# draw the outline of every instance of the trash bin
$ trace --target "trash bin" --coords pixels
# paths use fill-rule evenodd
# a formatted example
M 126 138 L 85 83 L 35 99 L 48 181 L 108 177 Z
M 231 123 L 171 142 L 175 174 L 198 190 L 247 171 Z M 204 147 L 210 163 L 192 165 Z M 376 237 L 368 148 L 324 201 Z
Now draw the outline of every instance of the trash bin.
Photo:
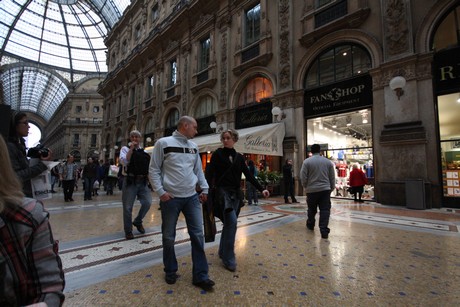
M 406 180 L 405 185 L 406 200 L 406 204 L 407 208 L 412 209 L 426 209 L 425 194 L 425 182 L 421 179 L 414 179 L 412 180 Z

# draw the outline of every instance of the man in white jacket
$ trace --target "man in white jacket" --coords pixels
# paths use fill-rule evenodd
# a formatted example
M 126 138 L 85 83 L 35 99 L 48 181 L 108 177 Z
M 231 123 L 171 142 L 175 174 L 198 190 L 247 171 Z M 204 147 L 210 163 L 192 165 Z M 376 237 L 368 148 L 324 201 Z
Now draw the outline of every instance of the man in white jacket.
M 192 247 L 193 275 L 193 284 L 207 291 L 211 291 L 215 283 L 208 277 L 208 265 L 204 249 L 204 238 L 202 210 L 200 201 L 206 201 L 209 187 L 202 170 L 200 155 L 196 144 L 190 141 L 197 133 L 197 122 L 193 117 L 184 116 L 179 119 L 177 129 L 172 136 L 162 138 L 157 141 L 154 147 L 149 169 L 149 176 L 154 190 L 159 195 L 162 220 L 163 259 L 165 275 L 165 281 L 169 284 L 174 284 L 178 277 L 177 273 L 178 265 L 174 248 L 178 215 L 182 212 L 185 217 Z M 199 195 L 196 191 L 197 184 L 203 192 Z

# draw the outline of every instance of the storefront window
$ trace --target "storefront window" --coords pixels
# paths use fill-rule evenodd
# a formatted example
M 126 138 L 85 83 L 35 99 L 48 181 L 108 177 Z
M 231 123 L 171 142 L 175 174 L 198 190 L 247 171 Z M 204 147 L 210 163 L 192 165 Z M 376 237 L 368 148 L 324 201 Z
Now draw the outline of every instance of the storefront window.
M 443 185 L 443 193 L 445 197 L 453 198 L 460 197 L 460 125 L 458 125 L 458 118 L 460 118 L 460 92 L 452 94 L 440 96 L 438 98 L 438 106 L 439 126 L 441 145 L 442 173 Z
M 374 173 L 372 139 L 371 109 L 363 109 L 361 110 L 314 118 L 307 120 L 307 141 L 309 145 L 315 144 L 320 144 L 323 149 L 323 154 L 335 164 L 336 168 L 336 189 L 332 192 L 331 196 L 338 197 L 354 197 L 348 192 L 349 184 L 349 175 L 355 163 L 364 171 L 368 179 L 368 183 L 365 187 L 365 191 L 363 195 L 363 199 L 371 200 L 374 199 Z

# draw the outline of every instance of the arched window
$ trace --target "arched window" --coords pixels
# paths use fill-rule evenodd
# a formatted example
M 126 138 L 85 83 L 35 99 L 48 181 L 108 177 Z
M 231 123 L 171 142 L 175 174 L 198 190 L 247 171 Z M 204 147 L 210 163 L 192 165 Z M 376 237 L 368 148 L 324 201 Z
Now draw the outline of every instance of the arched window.
M 179 111 L 176 109 L 172 109 L 169 113 L 167 117 L 165 128 L 165 136 L 173 135 L 171 134 L 176 130 L 178 121 L 179 119 Z
M 349 44 L 336 46 L 325 51 L 317 57 L 308 70 L 305 82 L 305 88 L 312 88 L 354 77 L 367 72 L 371 67 L 371 59 L 367 51 L 363 48 L 357 45 Z
M 453 8 L 438 26 L 435 32 L 432 40 L 431 49 L 437 51 L 448 48 L 460 46 L 460 4 Z
M 207 95 L 200 97 L 200 99 L 196 109 L 194 115 L 196 119 L 203 118 L 208 116 L 213 115 L 217 112 L 217 103 L 215 99 L 213 99 L 210 95 Z
M 264 98 L 273 97 L 273 88 L 272 84 L 268 78 L 262 77 L 256 77 L 251 79 L 246 86 L 242 91 L 239 97 L 238 106 L 244 106 L 248 104 L 259 103 Z

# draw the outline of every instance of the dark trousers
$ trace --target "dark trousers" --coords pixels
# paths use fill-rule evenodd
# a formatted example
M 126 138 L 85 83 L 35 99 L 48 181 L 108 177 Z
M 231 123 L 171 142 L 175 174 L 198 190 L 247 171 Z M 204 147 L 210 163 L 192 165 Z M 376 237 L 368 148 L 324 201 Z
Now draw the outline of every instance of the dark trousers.
M 65 201 L 70 200 L 72 199 L 75 185 L 75 180 L 63 180 L 62 182 L 64 197 Z
M 284 181 L 284 189 L 285 187 L 284 196 L 285 202 L 288 202 L 289 199 L 287 198 L 290 196 L 292 201 L 296 203 L 296 199 L 294 193 L 294 187 L 293 180 L 292 178 Z
M 327 191 L 316 192 L 312 193 L 307 193 L 307 203 L 308 207 L 307 216 L 307 226 L 312 229 L 314 228 L 315 224 L 315 217 L 318 207 L 320 211 L 319 216 L 319 226 L 321 234 L 327 234 L 331 231 L 328 227 L 329 220 L 331 207 L 330 195 L 331 191 L 327 190 Z

